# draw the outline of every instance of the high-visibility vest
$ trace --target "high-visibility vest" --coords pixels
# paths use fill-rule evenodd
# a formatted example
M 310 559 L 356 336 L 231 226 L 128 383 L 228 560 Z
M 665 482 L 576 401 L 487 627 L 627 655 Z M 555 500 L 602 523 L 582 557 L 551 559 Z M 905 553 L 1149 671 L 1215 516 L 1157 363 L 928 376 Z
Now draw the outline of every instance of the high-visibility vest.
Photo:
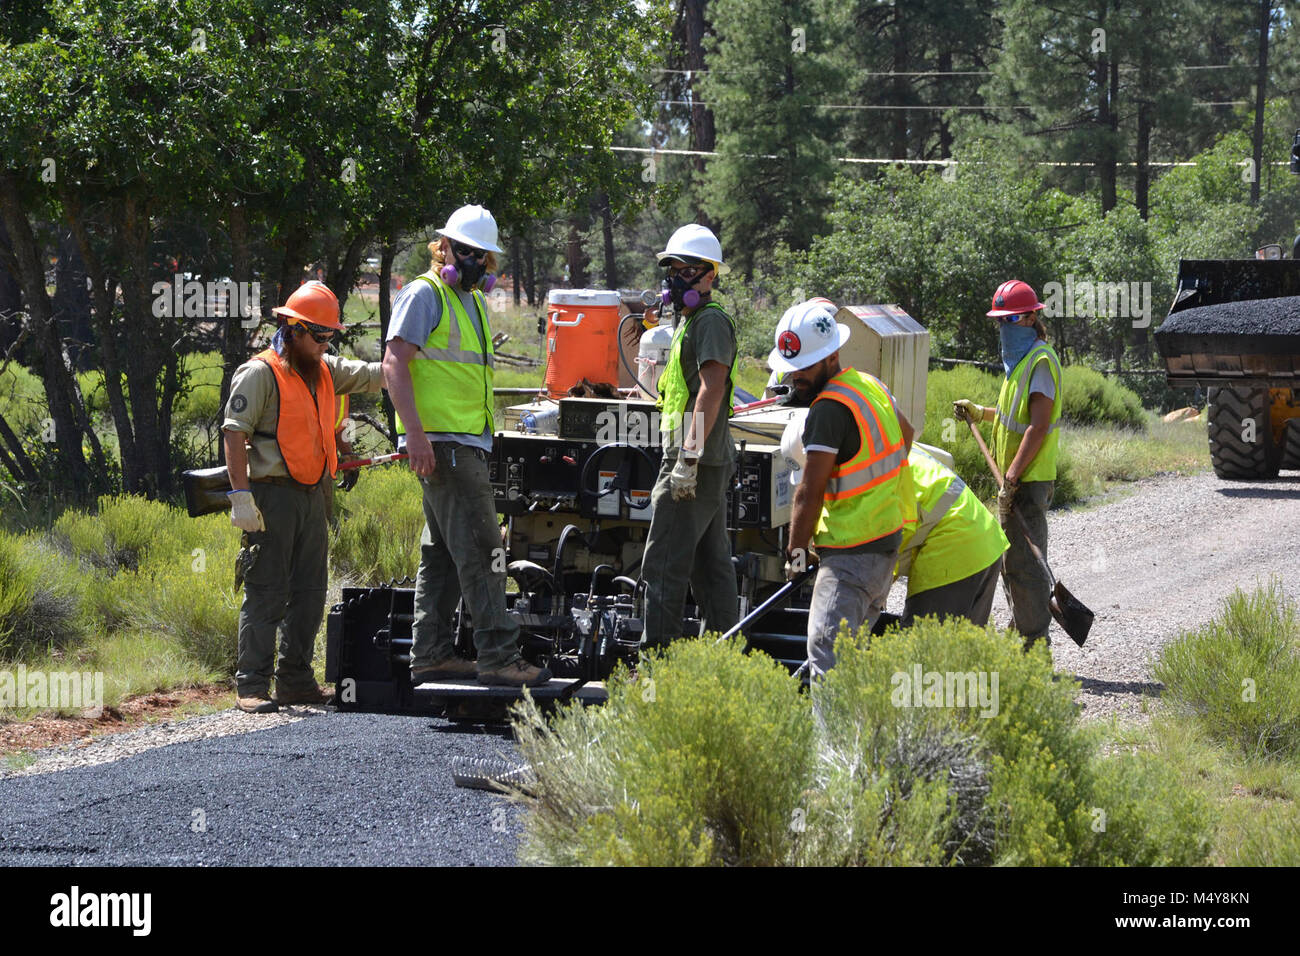
M 1055 480 L 1059 434 L 1058 429 L 1062 406 L 1061 372 L 1058 358 L 1047 342 L 1039 340 L 1003 381 L 997 405 L 993 433 L 995 458 L 1003 474 L 1013 461 L 1030 421 L 1030 387 L 1034 366 L 1041 361 L 1047 361 L 1054 383 L 1055 393 L 1048 433 L 1030 465 L 1020 477 L 1021 482 Z
M 321 360 L 314 397 L 301 376 L 292 369 L 288 360 L 269 347 L 253 357 L 272 367 L 277 388 L 279 409 L 275 437 L 281 455 L 292 478 L 303 484 L 316 484 L 327 471 L 332 477 L 337 469 L 337 455 L 333 423 L 335 396 L 332 375 L 328 366 Z
M 858 428 L 861 448 L 853 458 L 832 470 L 826 487 L 822 515 L 812 541 L 819 547 L 853 547 L 881 538 L 901 529 L 914 509 L 910 504 L 911 489 L 903 484 L 907 461 L 907 451 L 894 403 L 887 389 L 877 378 L 853 369 L 844 369 L 829 381 L 813 402 L 835 401 L 850 409 Z
M 997 520 L 969 489 L 961 478 L 922 449 L 914 446 L 909 456 L 909 464 L 917 507 L 917 522 L 904 528 L 896 576 L 907 576 L 909 596 L 962 580 L 987 568 L 1010 546 Z
M 429 283 L 439 295 L 442 309 L 439 324 L 411 360 L 410 367 L 416 409 L 424 431 L 477 435 L 494 429 L 493 396 L 494 353 L 485 300 L 477 288 L 473 293 L 481 325 L 481 333 L 475 326 L 460 300 L 436 273 L 430 272 L 416 278 Z M 398 416 L 398 432 L 405 435 L 406 427 Z
M 660 427 L 661 433 L 680 433 L 683 439 L 688 431 L 682 422 L 690 396 L 684 372 L 681 365 L 681 348 L 687 330 L 707 309 L 715 309 L 728 319 L 734 336 L 736 328 L 734 319 L 717 303 L 709 302 L 682 320 L 674 335 L 668 361 L 659 381 L 659 396 L 657 403 L 661 410 Z M 731 416 L 734 373 L 736 358 L 734 354 L 732 364 L 728 371 L 728 384 L 727 395 L 719 413 Z
M 343 428 L 344 423 L 348 417 L 350 409 L 350 395 L 345 394 L 336 397 L 337 412 L 334 423 L 334 429 L 336 433 Z

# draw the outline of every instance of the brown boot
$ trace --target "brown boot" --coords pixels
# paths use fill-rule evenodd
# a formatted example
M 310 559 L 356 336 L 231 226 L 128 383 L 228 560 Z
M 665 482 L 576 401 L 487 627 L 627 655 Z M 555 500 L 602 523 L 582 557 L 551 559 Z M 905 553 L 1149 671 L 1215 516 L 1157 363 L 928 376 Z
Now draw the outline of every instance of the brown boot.
M 430 665 L 413 668 L 410 673 L 412 686 L 418 686 L 426 682 L 467 680 L 474 677 L 477 671 L 475 663 L 458 656 Z
M 303 688 L 284 688 L 277 685 L 276 702 L 281 706 L 309 704 L 322 705 L 332 704 L 335 698 L 333 694 L 327 694 L 314 681 L 310 686 Z
M 478 671 L 478 682 L 483 685 L 500 686 L 536 686 L 547 683 L 551 679 L 552 675 L 548 668 L 539 668 L 517 657 L 516 659 L 499 668 Z
M 237 696 L 237 708 L 245 713 L 258 714 L 275 713 L 278 709 L 278 704 L 272 699 L 266 691 L 245 696 Z

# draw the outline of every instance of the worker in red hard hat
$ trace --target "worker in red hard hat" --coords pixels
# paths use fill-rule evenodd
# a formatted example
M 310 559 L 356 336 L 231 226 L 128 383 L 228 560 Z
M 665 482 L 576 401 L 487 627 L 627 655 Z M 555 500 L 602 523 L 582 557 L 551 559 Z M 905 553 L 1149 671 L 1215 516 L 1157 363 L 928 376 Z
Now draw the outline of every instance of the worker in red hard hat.
M 1029 646 L 1042 637 L 1049 645 L 1051 581 L 1044 565 L 1047 549 L 1047 511 L 1052 499 L 1057 468 L 1059 425 L 1062 407 L 1061 372 L 1058 356 L 1048 344 L 1042 313 L 1044 307 L 1032 286 L 1014 278 L 997 287 L 988 316 L 998 321 L 1004 377 L 996 407 L 985 407 L 965 399 L 954 402 L 954 413 L 958 420 L 993 421 L 994 458 L 1004 477 L 998 497 L 998 515 L 1010 545 L 1004 561 L 1004 582 L 1015 626 Z M 1041 552 L 1042 559 L 1033 553 L 1031 544 Z
M 236 682 L 238 708 L 251 713 L 270 713 L 283 704 L 325 703 L 329 700 L 315 681 L 312 664 L 315 639 L 324 611 L 327 584 L 328 544 L 325 491 L 337 470 L 336 396 L 359 391 L 380 391 L 385 381 L 380 363 L 346 359 L 329 353 L 331 340 L 342 328 L 338 299 L 323 282 L 304 282 L 274 313 L 281 322 L 269 347 L 235 370 L 222 427 L 230 483 L 231 522 L 244 533 L 239 566 L 243 571 L 244 598 L 240 609 Z M 269 696 L 272 675 L 276 683 L 276 698 Z

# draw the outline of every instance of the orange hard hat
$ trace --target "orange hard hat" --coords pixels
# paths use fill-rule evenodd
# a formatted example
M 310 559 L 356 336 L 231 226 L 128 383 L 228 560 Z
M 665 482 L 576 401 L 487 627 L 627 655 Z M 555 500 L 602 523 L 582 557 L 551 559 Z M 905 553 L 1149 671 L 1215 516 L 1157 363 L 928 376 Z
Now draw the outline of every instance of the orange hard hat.
M 274 314 L 286 318 L 290 325 L 300 321 L 329 329 L 342 330 L 342 325 L 339 319 L 339 305 L 336 296 L 324 283 L 312 280 L 303 284 L 291 294 L 284 305 L 271 309 Z

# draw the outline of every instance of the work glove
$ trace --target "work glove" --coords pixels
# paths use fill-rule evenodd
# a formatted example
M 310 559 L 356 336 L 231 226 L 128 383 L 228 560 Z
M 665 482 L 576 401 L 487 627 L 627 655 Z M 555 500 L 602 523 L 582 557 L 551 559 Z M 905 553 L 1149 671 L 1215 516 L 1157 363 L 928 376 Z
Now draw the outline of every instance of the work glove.
M 354 468 L 344 469 L 340 468 L 338 480 L 336 486 L 338 490 L 349 491 L 356 485 L 359 475 L 360 468 Z M 357 460 L 357 456 L 349 454 L 345 454 L 340 463 L 350 461 Z
M 677 461 L 669 477 L 669 483 L 673 500 L 694 499 L 696 494 L 697 475 L 699 452 L 682 448 L 678 456 Z
M 1006 478 L 1000 490 L 997 499 L 998 516 L 1001 524 L 1005 526 L 1012 512 L 1014 498 L 1019 486 L 1019 481 Z
M 232 525 L 246 532 L 252 532 L 265 531 L 265 524 L 263 516 L 256 504 L 251 491 L 245 490 L 236 490 L 228 493 L 228 497 L 231 505 L 231 519 Z
M 982 422 L 986 408 L 969 400 L 962 399 L 953 402 L 953 409 L 954 415 L 958 421 Z

